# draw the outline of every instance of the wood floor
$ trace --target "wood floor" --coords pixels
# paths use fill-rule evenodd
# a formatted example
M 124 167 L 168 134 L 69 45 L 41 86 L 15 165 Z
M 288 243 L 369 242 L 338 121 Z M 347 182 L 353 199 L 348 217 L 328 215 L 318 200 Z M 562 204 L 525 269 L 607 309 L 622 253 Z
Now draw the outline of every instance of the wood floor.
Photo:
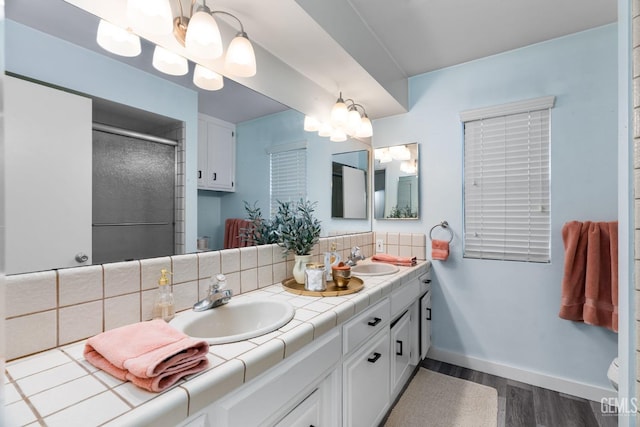
M 467 380 L 495 388 L 498 392 L 498 427 L 616 427 L 618 421 L 616 416 L 601 413 L 600 402 L 595 402 L 492 375 L 429 359 L 425 359 L 420 366 L 440 373 Z

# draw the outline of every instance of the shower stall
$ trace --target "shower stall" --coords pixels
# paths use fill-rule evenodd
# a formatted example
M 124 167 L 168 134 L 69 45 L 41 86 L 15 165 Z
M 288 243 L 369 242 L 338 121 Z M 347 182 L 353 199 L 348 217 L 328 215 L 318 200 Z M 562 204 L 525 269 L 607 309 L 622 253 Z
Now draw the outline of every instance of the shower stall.
M 92 252 L 94 264 L 173 255 L 175 251 L 175 240 L 176 142 L 167 139 L 94 123 L 93 130 Z

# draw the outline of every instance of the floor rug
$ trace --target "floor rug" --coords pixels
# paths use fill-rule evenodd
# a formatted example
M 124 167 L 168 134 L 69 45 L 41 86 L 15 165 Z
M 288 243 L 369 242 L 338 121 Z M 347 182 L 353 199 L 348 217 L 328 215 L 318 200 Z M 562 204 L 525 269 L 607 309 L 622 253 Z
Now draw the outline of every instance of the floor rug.
M 384 427 L 496 427 L 498 407 L 497 400 L 497 390 L 487 386 L 441 374 L 424 368 L 420 368 L 393 409 L 386 422 Z

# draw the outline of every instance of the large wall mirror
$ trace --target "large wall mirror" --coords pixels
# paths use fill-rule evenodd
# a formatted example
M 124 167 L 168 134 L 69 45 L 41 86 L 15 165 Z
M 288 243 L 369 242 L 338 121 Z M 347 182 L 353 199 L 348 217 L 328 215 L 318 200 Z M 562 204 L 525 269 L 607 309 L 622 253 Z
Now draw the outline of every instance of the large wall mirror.
M 367 207 L 367 188 L 369 164 L 369 152 L 365 150 L 351 152 L 332 154 L 332 180 L 331 203 L 331 218 L 357 219 L 366 219 L 368 210 Z
M 374 151 L 374 219 L 419 219 L 419 173 L 418 168 L 419 162 L 418 143 L 411 143 L 377 148 Z
M 244 124 L 243 135 L 236 135 L 236 143 L 255 143 L 258 138 L 265 147 L 275 144 L 314 139 L 302 129 L 303 114 L 226 78 L 224 88 L 214 92 L 197 92 L 191 81 L 191 73 L 181 77 L 162 75 L 151 66 L 153 46 L 143 40 L 143 54 L 137 58 L 122 58 L 107 53 L 94 42 L 99 18 L 62 0 L 21 0 L 7 3 L 5 56 L 7 72 L 49 86 L 93 99 L 89 120 L 125 129 L 180 141 L 183 146 L 184 177 L 180 177 L 185 186 L 174 191 L 184 202 L 185 208 L 174 213 L 182 222 L 184 245 L 176 237 L 175 254 L 195 251 L 197 236 L 221 236 L 226 218 L 245 217 L 243 200 L 268 202 L 269 159 L 264 150 L 245 145 L 243 161 L 250 150 L 261 152 L 261 157 L 248 168 L 240 168 L 244 173 L 236 172 L 236 192 L 224 193 L 198 190 L 196 186 L 198 119 L 200 113 L 240 126 Z M 315 160 L 309 163 L 307 178 L 310 183 L 308 199 L 318 202 L 317 216 L 323 221 L 323 233 L 344 232 L 343 221 L 331 219 L 330 201 L 326 194 L 328 167 L 334 151 L 333 144 L 309 144 L 308 155 Z M 85 245 L 76 245 L 68 251 L 61 251 L 60 242 L 69 238 L 50 239 L 52 247 L 42 248 L 23 236 L 18 239 L 26 245 L 31 257 L 43 259 L 42 252 L 70 254 L 64 263 L 20 268 L 11 272 L 16 273 L 88 264 L 94 261 L 86 246 L 91 250 L 91 232 Z M 349 230 L 354 232 L 371 231 L 371 221 L 366 208 L 363 219 L 349 221 Z M 77 152 L 60 162 L 68 168 L 91 163 L 89 151 L 89 163 L 82 162 Z M 353 165 L 366 171 L 363 195 L 367 207 L 366 192 L 370 177 L 365 150 L 363 166 L 361 161 Z M 127 255 L 110 258 L 106 262 L 170 254 L 170 250 L 161 254 Z M 358 141 L 346 141 L 342 147 L 344 151 L 358 151 L 364 144 Z M 44 68 L 41 58 L 54 55 L 58 61 Z M 72 205 L 77 206 L 81 197 L 77 187 L 67 193 L 76 197 Z M 92 195 L 90 170 L 89 179 L 81 181 L 86 184 L 89 203 Z M 79 261 L 73 256 L 82 252 L 90 257 L 88 261 Z M 254 134 L 248 132 L 248 122 L 261 132 Z M 173 131 L 176 123 L 184 125 L 182 131 Z M 67 16 L 68 20 L 54 20 L 53 16 Z M 160 221 L 153 218 L 143 220 L 154 224 Z M 100 219 L 99 223 L 109 223 L 109 230 L 113 229 L 111 222 Z M 72 21 L 77 24 L 70 27 L 63 23 Z M 222 249 L 212 244 L 209 249 Z M 121 222 L 142 222 L 127 219 Z M 44 224 L 53 223 L 50 217 Z M 47 156 L 40 156 L 46 164 Z M 178 170 L 177 166 L 165 169 Z M 116 213 L 119 203 L 114 203 Z M 40 199 L 34 196 L 34 204 Z M 170 206 L 170 201 L 162 205 Z

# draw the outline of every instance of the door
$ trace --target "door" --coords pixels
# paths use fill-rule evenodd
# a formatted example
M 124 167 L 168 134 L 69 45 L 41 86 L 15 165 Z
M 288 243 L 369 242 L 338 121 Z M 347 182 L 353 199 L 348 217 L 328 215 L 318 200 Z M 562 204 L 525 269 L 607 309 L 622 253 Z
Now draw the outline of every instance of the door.
M 92 146 L 91 141 L 92 115 L 91 100 L 87 98 L 5 75 L 5 177 L 6 235 L 6 274 L 12 274 L 75 266 L 92 263 L 92 243 L 91 228 L 92 206 Z M 76 261 L 76 254 L 87 255 L 86 261 Z
M 230 191 L 234 190 L 235 156 L 235 150 L 233 134 L 233 130 L 210 122 L 207 125 L 208 153 L 208 173 L 206 186 L 213 189 L 224 190 Z
M 411 343 L 410 336 L 410 314 L 408 310 L 391 328 L 391 358 L 392 362 L 391 377 L 391 391 L 395 390 L 399 381 L 404 375 L 409 368 Z
M 421 360 L 425 358 L 430 347 L 431 318 L 431 293 L 427 292 L 420 300 L 420 329 L 421 333 L 420 340 L 420 358 Z
M 175 251 L 174 241 L 175 191 L 175 146 L 119 135 L 95 130 L 93 134 L 93 249 L 94 263 L 104 263 L 172 255 Z
M 390 381 L 389 340 L 389 328 L 379 332 L 371 341 L 355 352 L 343 366 L 344 395 L 343 414 L 345 427 L 371 427 L 377 425 L 386 412 L 388 406 Z

